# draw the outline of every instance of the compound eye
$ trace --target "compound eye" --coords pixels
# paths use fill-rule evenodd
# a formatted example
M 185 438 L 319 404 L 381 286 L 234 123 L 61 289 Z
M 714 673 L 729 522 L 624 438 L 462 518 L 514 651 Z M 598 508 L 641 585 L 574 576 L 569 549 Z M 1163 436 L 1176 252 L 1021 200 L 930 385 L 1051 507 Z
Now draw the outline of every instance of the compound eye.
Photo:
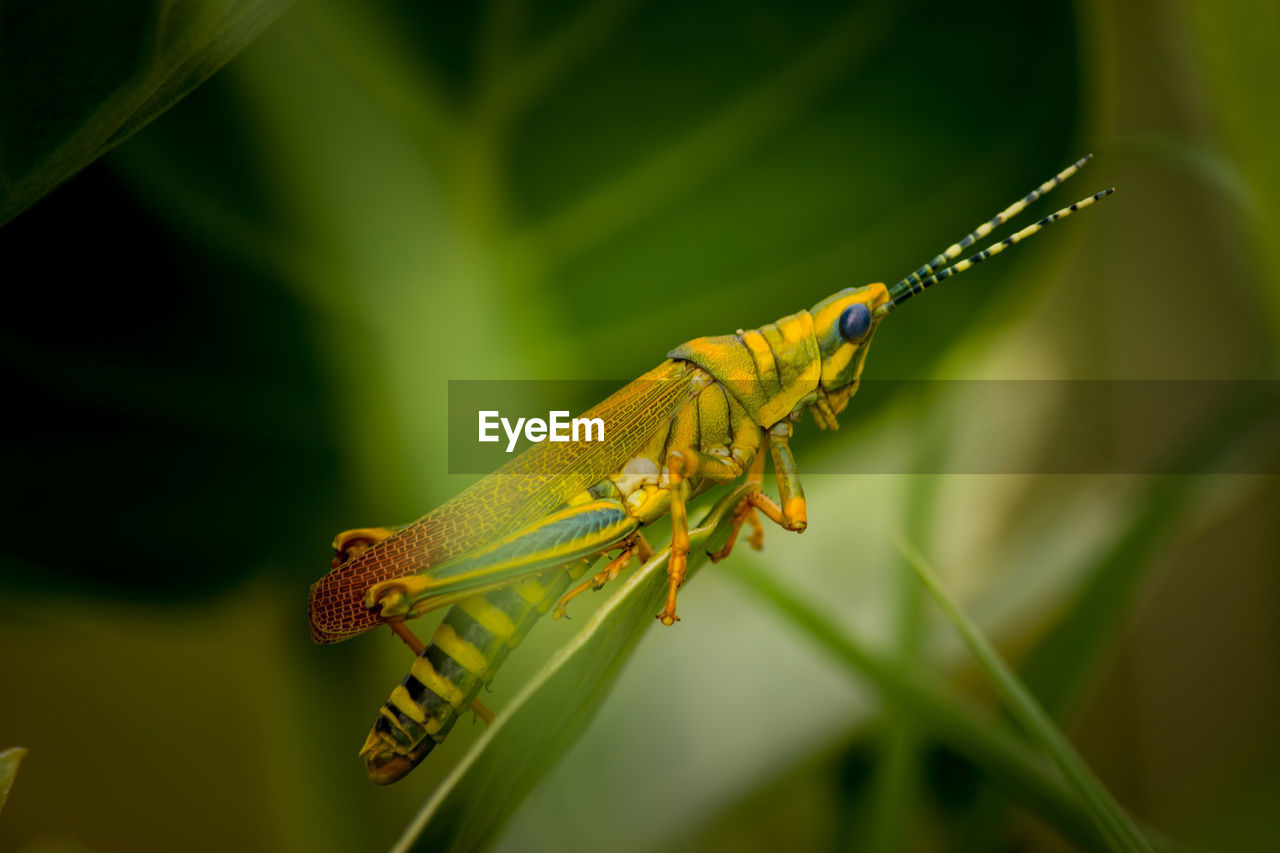
M 849 343 L 856 343 L 863 339 L 869 330 L 871 322 L 871 314 L 869 308 L 864 303 L 854 303 L 847 308 L 840 317 L 839 327 L 842 335 Z

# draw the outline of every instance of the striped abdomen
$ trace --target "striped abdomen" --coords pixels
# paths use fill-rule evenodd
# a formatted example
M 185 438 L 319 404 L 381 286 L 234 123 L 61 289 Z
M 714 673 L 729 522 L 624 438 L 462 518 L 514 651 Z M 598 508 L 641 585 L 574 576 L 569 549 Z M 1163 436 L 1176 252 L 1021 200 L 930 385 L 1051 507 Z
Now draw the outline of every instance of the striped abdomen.
M 512 648 L 519 644 L 533 626 L 587 569 L 587 563 L 580 562 L 461 600 L 451 608 L 437 628 L 431 642 L 415 660 L 410 671 L 380 710 L 379 716 L 362 749 L 370 779 L 383 785 L 397 780 L 410 771 L 446 737 L 460 714 L 470 706 L 480 689 L 489 682 Z

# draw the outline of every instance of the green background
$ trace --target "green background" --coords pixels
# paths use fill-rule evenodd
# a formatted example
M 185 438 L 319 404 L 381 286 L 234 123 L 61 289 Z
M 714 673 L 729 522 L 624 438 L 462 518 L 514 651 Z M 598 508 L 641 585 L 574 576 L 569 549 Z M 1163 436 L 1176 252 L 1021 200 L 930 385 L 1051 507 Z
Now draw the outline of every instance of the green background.
M 385 850 L 480 730 L 464 722 L 420 770 L 390 790 L 370 786 L 354 753 L 408 656 L 386 635 L 318 648 L 306 636 L 305 589 L 329 564 L 328 540 L 341 528 L 409 521 L 468 483 L 447 473 L 445 401 L 449 379 L 614 379 L 640 375 L 682 340 L 762 324 L 848 285 L 895 280 L 1061 167 L 1091 150 L 1096 160 L 1033 217 L 1114 184 L 1114 198 L 898 311 L 878 334 L 865 373 L 873 379 L 1276 379 L 1280 304 L 1280 140 L 1271 45 L 1280 15 L 1270 3 L 1200 9 L 1170 0 L 1024 4 L 679 2 L 256 3 L 0 3 L 0 239 L 5 480 L 0 568 L 0 745 L 30 748 L 0 821 L 0 850 Z M 1042 399 L 1008 411 L 973 411 L 942 394 L 853 403 L 838 434 L 799 426 L 800 469 L 840 458 L 900 459 L 901 475 L 806 477 L 811 526 L 802 538 L 770 529 L 767 546 L 705 571 L 682 593 L 680 626 L 648 631 L 598 714 L 495 838 L 501 850 L 1062 849 L 1058 829 L 826 656 L 734 575 L 734 563 L 767 570 L 846 630 L 981 706 L 994 706 L 982 679 L 894 553 L 892 531 L 905 529 L 1019 670 L 1122 804 L 1165 836 L 1215 849 L 1265 849 L 1280 800 L 1280 592 L 1275 459 L 1253 476 L 931 475 L 967 446 L 1000 441 L 1031 470 L 1063 425 L 1112 440 L 1126 428 L 1106 411 L 1066 411 Z M 1184 456 L 1207 469 L 1260 440 L 1227 408 L 1192 414 L 1207 438 Z M 496 707 L 571 635 L 576 623 L 541 624 L 497 676 Z

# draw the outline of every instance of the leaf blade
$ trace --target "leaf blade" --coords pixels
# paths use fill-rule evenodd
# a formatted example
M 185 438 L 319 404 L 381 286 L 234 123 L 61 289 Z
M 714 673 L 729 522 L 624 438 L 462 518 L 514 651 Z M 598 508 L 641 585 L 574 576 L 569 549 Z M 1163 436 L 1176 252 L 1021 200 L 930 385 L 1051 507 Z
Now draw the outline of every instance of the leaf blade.
M 893 711 L 909 715 L 958 752 L 985 769 L 1008 796 L 1014 798 L 1073 841 L 1089 849 L 1105 849 L 1104 839 L 1073 792 L 1017 739 L 995 721 L 986 720 L 923 681 L 916 673 L 903 668 L 898 660 L 876 652 L 851 637 L 817 608 L 803 601 L 778 582 L 774 576 L 745 560 L 736 565 L 731 575 L 845 665 L 853 675 L 871 682 Z
M 523 799 L 585 727 L 607 695 L 632 649 L 649 626 L 665 592 L 667 547 L 659 551 L 592 615 L 585 626 L 516 694 L 422 807 L 392 848 L 395 853 L 432 850 L 476 850 L 489 846 Z M 743 485 L 725 494 L 690 532 L 689 573 L 694 574 L 707 559 L 707 554 L 728 535 L 734 507 L 753 486 Z
M 1152 851 L 1153 847 L 1145 835 L 1137 828 L 1086 764 L 1049 716 L 1003 660 L 975 623 L 959 608 L 946 592 L 937 576 L 923 556 L 900 535 L 896 540 L 897 546 L 922 583 L 944 612 L 982 666 L 1010 712 L 1025 731 L 1035 739 L 1088 807 L 1090 816 L 1113 849 L 1128 851 Z

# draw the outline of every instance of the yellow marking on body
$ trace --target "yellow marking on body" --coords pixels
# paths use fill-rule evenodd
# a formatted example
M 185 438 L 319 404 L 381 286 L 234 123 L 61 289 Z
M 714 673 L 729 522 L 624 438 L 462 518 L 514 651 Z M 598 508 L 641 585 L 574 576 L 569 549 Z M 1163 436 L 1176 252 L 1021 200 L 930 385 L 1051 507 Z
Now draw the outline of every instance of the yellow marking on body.
M 802 389 L 802 395 L 810 392 L 817 384 L 820 375 L 822 358 L 814 334 L 814 321 L 810 312 L 804 311 L 783 318 L 761 329 L 774 354 L 775 360 L 782 374 L 780 378 L 782 389 L 790 394 Z
M 515 633 L 517 627 L 505 613 L 491 604 L 483 595 L 477 595 L 459 602 L 458 607 L 488 630 L 499 640 L 505 642 Z
M 537 575 L 527 579 L 514 586 L 514 591 L 527 603 L 534 607 L 541 602 L 546 595 L 547 587 Z
M 741 338 L 750 349 L 762 378 L 761 386 L 767 393 L 767 397 L 752 415 L 761 426 L 770 426 L 782 420 L 808 395 L 817 387 L 822 368 L 822 359 L 814 334 L 814 320 L 808 311 L 802 311 L 761 327 L 758 331 L 745 333 Z M 766 368 L 771 381 L 764 382 Z
M 813 318 L 806 310 L 779 319 L 772 324 L 777 330 L 781 339 L 790 350 L 798 347 L 807 350 L 813 338 L 814 330 Z
M 868 304 L 870 308 L 874 309 L 882 306 L 890 301 L 888 288 L 882 283 L 874 283 L 867 286 L 873 289 L 873 294 L 871 299 Z
M 841 347 L 821 364 L 821 381 L 825 383 L 832 383 L 845 371 L 853 357 L 858 353 L 858 346 L 846 345 Z
M 764 336 L 758 330 L 748 330 L 742 334 L 741 339 L 752 356 L 759 383 L 769 396 L 782 386 L 772 350 Z
M 584 490 L 575 494 L 566 500 L 566 505 L 572 507 L 591 502 L 597 498 L 588 490 Z
M 387 709 L 384 704 L 379 710 L 380 715 L 388 720 L 391 725 L 402 733 L 407 737 L 409 736 L 399 722 L 396 716 Z
M 645 517 L 642 511 L 649 499 L 649 493 L 655 486 L 647 486 L 628 494 L 625 502 L 628 513 L 634 517 L 641 518 Z
M 643 523 L 651 522 L 660 518 L 666 513 L 669 506 L 671 497 L 669 489 L 657 486 L 646 486 L 641 490 L 634 493 L 628 498 L 628 512 L 635 518 Z
M 455 661 L 471 674 L 478 677 L 488 669 L 490 661 L 476 646 L 460 637 L 452 625 L 447 622 L 442 622 L 438 627 L 433 636 L 433 643 L 439 647 Z
M 411 673 L 426 687 L 456 708 L 461 704 L 465 698 L 463 691 L 450 681 L 436 672 L 427 659 L 422 657 L 416 657 L 411 667 Z
M 391 693 L 389 701 L 408 717 L 420 724 L 426 724 L 426 715 L 424 711 L 410 696 L 406 688 L 402 685 L 397 685 Z
M 797 405 L 797 400 L 793 398 L 794 394 L 781 393 L 770 401 L 768 405 L 759 410 L 758 419 L 761 425 L 768 425 L 775 424 L 783 420 Z

